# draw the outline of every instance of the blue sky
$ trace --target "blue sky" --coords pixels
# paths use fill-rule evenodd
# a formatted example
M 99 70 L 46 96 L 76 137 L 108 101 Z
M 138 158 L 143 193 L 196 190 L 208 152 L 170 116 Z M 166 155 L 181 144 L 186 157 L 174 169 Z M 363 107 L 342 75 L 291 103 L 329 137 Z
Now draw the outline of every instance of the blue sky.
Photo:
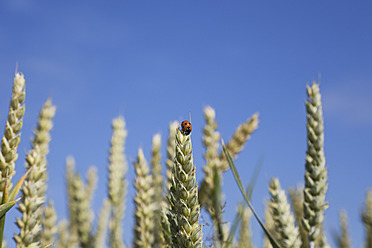
M 306 147 L 305 84 L 320 77 L 325 121 L 325 148 L 329 177 L 329 189 L 327 196 L 330 207 L 326 212 L 326 229 L 329 241 L 333 243 L 331 232 L 338 228 L 338 212 L 345 208 L 349 217 L 352 240 L 355 247 L 361 247 L 364 239 L 363 227 L 359 216 L 367 188 L 371 186 L 372 167 L 369 153 L 372 136 L 372 15 L 372 3 L 367 1 L 155 1 L 48 1 L 4 0 L 0 4 L 0 123 L 4 128 L 16 62 L 20 71 L 25 74 L 27 87 L 26 111 L 19 159 L 16 165 L 16 179 L 24 172 L 24 152 L 30 148 L 29 141 L 36 123 L 38 111 L 47 98 L 51 96 L 57 108 L 49 158 L 49 180 L 48 197 L 54 200 L 60 218 L 66 217 L 65 160 L 69 154 L 75 157 L 77 170 L 83 175 L 92 164 L 98 167 L 99 179 L 94 205 L 96 211 L 106 194 L 107 158 L 111 133 L 111 120 L 121 114 L 126 118 L 128 132 L 126 148 L 129 165 L 128 178 L 131 184 L 127 198 L 128 205 L 125 222 L 127 244 L 131 244 L 133 217 L 133 161 L 140 146 L 149 160 L 152 136 L 159 131 L 162 136 L 164 158 L 169 121 L 187 119 L 191 110 L 193 129 L 194 159 L 198 169 L 197 179 L 202 179 L 203 149 L 201 141 L 204 122 L 203 108 L 210 104 L 216 111 L 219 131 L 225 140 L 229 139 L 238 125 L 256 112 L 260 113 L 259 128 L 236 161 L 241 176 L 246 184 L 261 153 L 265 152 L 265 161 L 253 195 L 253 205 L 263 216 L 263 202 L 268 196 L 268 182 L 271 177 L 278 177 L 284 188 L 303 183 L 304 159 Z M 226 195 L 226 221 L 232 221 L 236 207 L 241 199 L 231 173 L 227 171 L 223 187 Z M 257 247 L 261 246 L 262 232 L 253 220 L 254 237 Z M 16 231 L 13 214 L 7 218 L 8 238 Z

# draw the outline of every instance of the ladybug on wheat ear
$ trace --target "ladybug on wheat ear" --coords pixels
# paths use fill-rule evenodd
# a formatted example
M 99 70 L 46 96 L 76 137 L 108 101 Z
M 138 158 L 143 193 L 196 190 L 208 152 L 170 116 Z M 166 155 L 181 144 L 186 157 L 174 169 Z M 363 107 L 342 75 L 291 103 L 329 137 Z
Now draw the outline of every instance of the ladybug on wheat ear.
M 190 134 L 192 130 L 192 126 L 190 122 L 186 120 L 182 122 L 181 125 L 181 130 L 183 134 L 188 135 Z

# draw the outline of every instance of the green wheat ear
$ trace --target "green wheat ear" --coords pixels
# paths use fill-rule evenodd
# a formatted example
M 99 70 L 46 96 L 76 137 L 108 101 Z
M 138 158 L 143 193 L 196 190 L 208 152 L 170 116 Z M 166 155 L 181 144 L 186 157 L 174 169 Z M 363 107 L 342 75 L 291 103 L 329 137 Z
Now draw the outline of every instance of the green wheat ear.
M 177 128 L 176 139 L 176 153 L 173 170 L 169 201 L 170 201 L 170 211 L 168 214 L 168 218 L 172 235 L 172 239 L 173 247 L 186 248 L 202 248 L 202 227 L 199 223 L 200 207 L 198 200 L 198 187 L 196 183 L 196 171 L 193 159 L 191 140 L 190 135 L 185 135 Z
M 16 223 L 20 230 L 19 234 L 14 234 L 14 239 L 17 244 L 17 247 L 36 247 L 40 246 L 40 236 L 41 226 L 40 219 L 42 211 L 42 205 L 45 201 L 45 195 L 39 195 L 38 192 L 40 187 L 39 187 L 42 183 L 34 180 L 41 176 L 46 169 L 44 165 L 41 165 L 41 156 L 39 148 L 36 145 L 35 149 L 31 150 L 27 155 L 26 159 L 28 168 L 34 168 L 29 175 L 22 188 L 22 199 L 19 205 L 18 210 L 22 213 L 22 217 L 17 219 Z
M 305 176 L 304 201 L 304 217 L 302 221 L 304 227 L 308 233 L 309 243 L 310 248 L 314 248 L 315 240 L 321 235 L 321 226 L 324 216 L 324 212 L 327 208 L 328 204 L 325 200 L 326 192 L 328 187 L 327 178 L 327 170 L 325 166 L 324 143 L 324 135 L 323 116 L 321 100 L 321 95 L 319 91 L 319 85 L 314 82 L 311 86 L 307 86 L 307 90 L 308 100 L 306 101 L 307 121 L 307 145 L 305 169 L 306 169 Z
M 18 157 L 17 151 L 21 136 L 20 132 L 23 125 L 23 118 L 25 110 L 25 105 L 23 104 L 25 99 L 25 80 L 23 74 L 17 72 L 14 79 L 12 97 L 10 103 L 8 118 L 6 124 L 4 135 L 1 142 L 0 163 L 0 199 L 2 199 L 7 175 L 8 175 L 7 190 L 8 188 L 9 192 L 12 187 L 11 179 L 15 174 L 15 162 Z

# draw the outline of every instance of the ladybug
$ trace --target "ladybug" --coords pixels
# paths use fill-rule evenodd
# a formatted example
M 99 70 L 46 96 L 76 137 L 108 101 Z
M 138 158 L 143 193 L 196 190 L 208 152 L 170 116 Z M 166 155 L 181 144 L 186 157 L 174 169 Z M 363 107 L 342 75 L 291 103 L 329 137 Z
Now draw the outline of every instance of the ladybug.
M 192 126 L 190 122 L 186 120 L 182 122 L 181 125 L 181 130 L 183 134 L 188 135 L 190 134 L 192 130 Z

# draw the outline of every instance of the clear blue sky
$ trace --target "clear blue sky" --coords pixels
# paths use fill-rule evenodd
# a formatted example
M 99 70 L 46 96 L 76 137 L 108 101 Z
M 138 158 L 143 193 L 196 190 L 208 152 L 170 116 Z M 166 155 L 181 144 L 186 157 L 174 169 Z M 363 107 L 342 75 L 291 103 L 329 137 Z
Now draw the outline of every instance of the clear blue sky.
M 329 189 L 327 196 L 330 207 L 326 212 L 326 228 L 328 240 L 333 243 L 331 234 L 338 226 L 338 212 L 344 208 L 348 213 L 353 245 L 360 248 L 365 237 L 359 215 L 367 188 L 371 187 L 372 163 L 370 158 L 372 134 L 372 1 L 50 1 L 5 0 L 0 3 L 0 120 L 2 130 L 5 125 L 16 61 L 26 78 L 27 88 L 26 111 L 19 159 L 16 165 L 16 179 L 24 172 L 24 152 L 30 148 L 30 139 L 37 120 L 37 114 L 46 99 L 51 96 L 57 108 L 49 158 L 49 179 L 48 197 L 54 199 L 59 217 L 66 217 L 65 159 L 69 154 L 75 157 L 78 172 L 84 174 L 89 166 L 97 165 L 99 173 L 98 189 L 93 204 L 97 211 L 106 193 L 107 158 L 111 133 L 111 120 L 120 114 L 125 115 L 128 131 L 126 149 L 130 167 L 128 173 L 130 184 L 127 200 L 125 241 L 131 245 L 133 217 L 133 163 L 138 148 L 142 146 L 149 160 L 152 136 L 159 131 L 162 135 L 164 159 L 168 125 L 170 121 L 187 119 L 190 110 L 192 114 L 194 153 L 198 180 L 202 179 L 203 151 L 201 141 L 204 122 L 203 108 L 209 104 L 216 109 L 219 130 L 225 140 L 229 139 L 238 125 L 256 112 L 260 112 L 260 126 L 236 162 L 244 182 L 247 182 L 260 155 L 265 151 L 265 161 L 253 195 L 253 205 L 263 216 L 263 200 L 268 197 L 268 182 L 271 177 L 278 177 L 284 188 L 303 183 L 306 144 L 305 85 L 321 76 L 321 90 L 323 97 L 325 124 L 325 148 L 329 177 Z M 225 174 L 224 191 L 227 195 L 226 221 L 232 221 L 234 212 L 241 197 L 229 171 Z M 7 218 L 7 239 L 16 231 L 13 214 Z M 261 246 L 262 232 L 253 220 L 254 237 L 257 247 Z M 206 231 L 205 236 L 212 234 Z

